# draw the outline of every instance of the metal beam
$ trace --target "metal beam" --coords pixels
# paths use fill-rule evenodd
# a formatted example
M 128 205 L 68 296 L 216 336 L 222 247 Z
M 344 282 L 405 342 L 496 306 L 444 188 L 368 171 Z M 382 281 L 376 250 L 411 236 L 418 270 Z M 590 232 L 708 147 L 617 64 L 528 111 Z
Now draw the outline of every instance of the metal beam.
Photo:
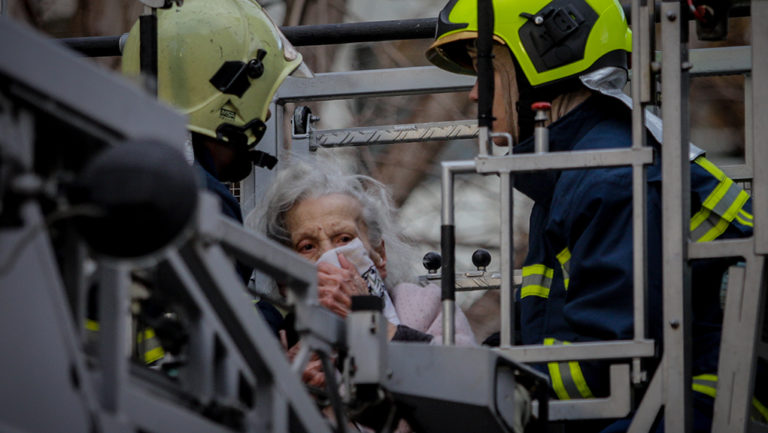
M 689 271 L 687 260 L 687 249 L 690 208 L 690 175 L 688 121 L 688 83 L 687 21 L 683 20 L 680 2 L 666 1 L 661 4 L 662 73 L 662 93 L 664 97 L 662 108 L 662 119 L 664 124 L 662 154 L 662 211 L 661 215 L 663 243 L 662 250 L 663 264 L 663 313 L 664 373 L 665 413 L 675 415 L 665 417 L 665 431 L 684 433 L 691 432 L 691 340 L 690 335 L 691 311 Z
M 338 23 L 298 26 L 284 26 L 279 28 L 289 41 L 295 46 L 309 46 L 399 40 L 429 39 L 434 37 L 437 21 L 435 17 L 425 18 L 349 23 Z M 120 44 L 127 34 L 116 36 L 64 38 L 59 40 L 70 48 L 90 57 L 109 56 L 119 56 L 121 51 Z M 729 17 L 740 17 L 749 15 L 749 5 L 742 1 L 742 4 L 732 4 L 729 13 Z M 630 6 L 624 5 L 624 12 L 629 21 L 632 13 Z M 690 20 L 694 18 L 686 11 L 686 18 Z M 659 22 L 659 17 L 656 13 L 654 21 Z
M 761 310 L 764 305 L 763 294 L 765 290 L 765 258 L 761 255 L 754 255 L 746 259 L 746 267 L 732 266 L 728 272 L 728 283 L 726 295 L 718 370 L 717 396 L 714 407 L 713 432 L 722 433 L 747 430 L 749 421 L 757 361 L 755 355 L 756 347 L 761 339 Z
M 469 91 L 476 81 L 474 77 L 451 73 L 432 66 L 415 67 L 328 73 L 318 73 L 312 78 L 287 77 L 276 93 L 276 100 L 282 103 L 304 101 L 346 99 L 361 97 L 388 96 L 399 95 L 465 91 Z
M 641 433 L 650 432 L 654 422 L 661 408 L 663 399 L 662 387 L 664 366 L 663 368 L 664 359 L 662 359 L 654 375 L 643 396 L 642 400 L 636 410 L 630 426 L 627 433 Z
M 753 59 L 752 72 L 751 119 L 752 129 L 753 159 L 759 165 L 768 159 L 768 143 L 766 139 L 768 135 L 768 103 L 768 86 L 765 85 L 765 81 L 768 77 L 768 59 L 765 55 L 768 45 L 768 26 L 753 24 L 763 22 L 762 19 L 768 18 L 768 2 L 761 0 L 754 0 L 752 7 L 754 14 L 751 27 Z M 754 233 L 756 242 L 755 252 L 759 254 L 768 254 L 768 171 L 761 169 L 754 169 L 753 187 Z
M 430 123 L 364 127 L 326 130 L 311 130 L 309 134 L 309 148 L 314 150 L 319 147 L 328 148 L 386 144 L 452 140 L 477 138 L 479 131 L 476 120 L 437 122 Z
M 433 17 L 425 18 L 349 23 L 338 23 L 296 26 L 286 26 L 279 28 L 294 46 L 305 46 L 354 43 L 359 42 L 373 42 L 397 40 L 427 39 L 434 37 L 437 23 L 437 19 Z
M 752 48 L 749 46 L 733 46 L 731 47 L 703 48 L 695 49 L 690 51 L 690 62 L 692 65 L 690 72 L 691 77 L 718 75 L 725 74 L 735 74 L 748 73 L 752 65 Z M 657 59 L 661 56 L 661 52 L 657 52 Z
M 752 238 L 743 238 L 739 239 L 728 239 L 697 243 L 693 243 L 689 245 L 689 259 L 701 259 L 727 257 L 746 257 L 752 255 L 753 243 Z
M 557 169 L 563 170 L 618 166 L 629 166 L 635 164 L 650 164 L 653 160 L 652 148 L 643 148 L 641 149 L 610 149 L 595 151 L 550 152 L 545 154 L 525 154 L 484 158 L 477 158 L 477 173 L 501 173 L 522 172 Z
M 631 407 L 631 399 L 629 366 L 625 364 L 612 364 L 610 368 L 610 397 L 569 400 L 553 400 L 549 402 L 549 415 L 548 419 L 553 421 L 562 420 L 592 419 L 611 418 L 622 418 L 629 414 Z
M 624 359 L 636 357 L 651 357 L 655 355 L 655 346 L 653 340 L 629 341 L 603 341 L 587 343 L 574 343 L 566 345 L 547 346 L 539 345 L 533 345 L 506 347 L 495 349 L 507 358 L 516 362 L 526 362 L 524 363 L 605 359 Z

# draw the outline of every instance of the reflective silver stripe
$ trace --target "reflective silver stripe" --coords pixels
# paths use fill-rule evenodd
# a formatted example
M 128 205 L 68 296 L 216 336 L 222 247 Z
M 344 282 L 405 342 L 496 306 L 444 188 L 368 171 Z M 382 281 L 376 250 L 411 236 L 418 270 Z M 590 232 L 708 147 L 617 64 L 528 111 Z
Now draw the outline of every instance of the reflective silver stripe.
M 721 226 L 725 225 L 727 229 L 728 222 L 715 213 L 709 212 L 708 217 L 697 226 L 691 233 L 691 238 L 694 242 L 698 242 L 713 229 L 719 225 Z
M 588 398 L 592 398 L 593 395 L 587 384 L 577 360 L 568 362 L 552 362 L 548 363 L 548 368 L 552 382 L 552 386 L 559 399 L 563 400 L 567 399 Z M 570 343 L 551 338 L 544 338 L 544 345 L 566 345 Z
M 693 378 L 692 383 L 695 384 L 704 386 L 716 389 L 717 387 L 717 380 L 705 379 L 700 376 L 697 376 Z
M 740 186 L 735 183 L 731 181 L 727 191 L 723 196 L 717 203 L 712 210 L 721 216 L 726 216 L 728 211 L 730 207 L 735 201 L 742 190 Z
M 140 354 L 145 363 L 151 363 L 164 357 L 165 353 L 161 346 L 160 342 L 152 328 L 146 328 L 136 336 L 138 347 L 143 353 Z
M 532 274 L 534 275 L 523 276 L 522 281 L 522 287 L 529 286 L 539 286 L 549 288 L 551 288 L 552 278 L 546 276 L 541 274 Z
M 564 387 L 566 391 L 570 398 L 580 398 L 581 395 L 571 374 L 570 366 L 568 362 L 557 362 L 560 373 L 560 377 L 562 381 Z
M 548 298 L 553 276 L 554 270 L 542 264 L 534 264 L 522 268 L 522 282 L 520 292 L 521 299 L 530 296 L 535 296 L 543 298 Z
M 749 194 L 739 185 L 725 175 L 720 169 L 702 156 L 694 161 L 712 176 L 719 180 L 718 184 L 703 201 L 700 210 L 690 219 L 690 229 L 692 233 L 692 239 L 696 242 L 707 242 L 717 238 L 726 231 L 732 221 L 742 215 L 748 215 L 742 208 L 749 199 Z
M 142 347 L 145 353 L 157 348 L 162 347 L 156 335 L 146 339 L 142 339 L 139 335 L 138 339 L 139 343 Z

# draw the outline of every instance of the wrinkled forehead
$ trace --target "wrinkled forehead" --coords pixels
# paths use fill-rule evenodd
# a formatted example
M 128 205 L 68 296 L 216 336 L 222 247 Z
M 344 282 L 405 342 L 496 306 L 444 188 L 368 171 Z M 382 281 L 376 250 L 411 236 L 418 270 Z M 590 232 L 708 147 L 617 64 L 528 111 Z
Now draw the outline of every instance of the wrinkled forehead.
M 329 226 L 343 224 L 356 224 L 364 228 L 362 221 L 362 204 L 355 198 L 347 194 L 335 193 L 319 196 L 306 198 L 299 201 L 286 213 L 285 218 L 287 229 L 291 231 L 305 227 L 309 224 Z

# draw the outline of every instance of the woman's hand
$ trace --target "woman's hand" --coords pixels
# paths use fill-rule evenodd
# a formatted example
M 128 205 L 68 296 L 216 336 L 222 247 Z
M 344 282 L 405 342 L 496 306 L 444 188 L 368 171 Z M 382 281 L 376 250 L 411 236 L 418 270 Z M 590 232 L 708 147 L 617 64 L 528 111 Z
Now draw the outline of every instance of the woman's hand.
M 320 358 L 316 354 L 312 354 L 307 364 L 302 373 L 302 381 L 309 386 L 320 388 L 325 387 L 325 377 L 324 372 Z M 289 349 L 287 351 L 287 355 L 290 362 L 293 362 L 301 347 L 301 343 L 299 342 Z
M 355 268 L 346 258 L 343 254 L 338 254 L 341 268 L 326 262 L 317 264 L 318 274 L 318 295 L 320 304 L 327 308 L 338 315 L 345 318 L 349 312 L 351 304 L 351 296 L 362 295 L 368 295 L 368 289 L 366 284 Z

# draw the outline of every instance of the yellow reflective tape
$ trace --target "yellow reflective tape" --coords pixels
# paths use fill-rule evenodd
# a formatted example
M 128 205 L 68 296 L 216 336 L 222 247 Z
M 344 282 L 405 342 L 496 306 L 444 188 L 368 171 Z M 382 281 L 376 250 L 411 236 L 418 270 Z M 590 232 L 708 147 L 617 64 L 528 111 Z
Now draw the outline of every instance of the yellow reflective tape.
M 556 256 L 561 265 L 563 273 L 564 284 L 566 291 L 569 286 L 570 261 L 571 257 L 571 253 L 567 247 L 559 253 Z
M 149 350 L 144 353 L 144 361 L 148 364 L 156 361 L 164 357 L 164 352 L 162 348 L 158 346 L 158 347 Z
M 718 376 L 713 374 L 703 374 L 693 377 L 692 389 L 697 392 L 704 394 L 712 398 L 716 398 L 717 393 L 716 388 L 718 380 Z M 756 412 L 761 416 L 763 421 L 768 421 L 768 409 L 758 400 L 754 397 L 752 397 L 751 403 Z M 711 385 L 704 384 L 700 382 L 709 382 Z M 753 410 L 753 417 L 756 415 Z
M 744 226 L 753 227 L 753 222 L 749 220 L 743 219 L 741 216 L 741 214 L 737 214 L 735 219 Z
M 693 380 L 698 380 L 709 381 L 717 383 L 718 381 L 718 376 L 714 374 L 702 374 L 694 377 L 693 376 Z
M 524 266 L 522 270 L 522 276 L 541 275 L 551 279 L 553 275 L 554 270 L 542 264 L 534 264 L 536 265 Z
M 725 195 L 733 182 L 730 178 L 725 178 L 719 183 L 703 202 L 702 206 L 713 210 L 718 203 Z
M 564 400 L 570 399 L 570 397 L 565 389 L 565 386 L 563 382 L 560 374 L 559 365 L 556 361 L 548 363 L 548 368 L 552 381 L 552 385 L 555 392 L 559 399 Z
M 720 181 L 718 184 L 702 203 L 702 209 L 693 216 L 690 221 L 690 231 L 694 231 L 706 222 L 709 226 L 708 230 L 706 225 L 702 228 L 707 232 L 694 240 L 698 242 L 707 242 L 717 238 L 724 233 L 730 223 L 735 219 L 747 226 L 754 226 L 749 222 L 752 218 L 751 214 L 743 210 L 743 206 L 749 199 L 749 194 L 736 184 L 719 169 L 705 158 L 701 157 L 694 161 Z M 712 212 L 719 206 L 719 219 L 715 218 Z M 727 205 L 727 208 L 723 212 L 722 207 Z M 727 196 L 729 199 L 721 203 Z
M 764 422 L 768 421 L 768 408 L 762 404 L 754 397 L 752 399 L 752 403 L 753 407 L 757 410 L 762 417 L 762 422 Z
M 707 395 L 713 398 L 717 397 L 716 396 L 716 388 L 718 380 L 718 376 L 713 374 L 703 374 L 692 377 L 692 390 Z M 700 382 L 707 382 L 706 384 Z
M 548 298 L 550 289 L 546 287 L 537 285 L 529 285 L 521 288 L 521 299 L 530 296 L 535 296 L 544 298 Z
M 739 215 L 743 218 L 750 221 L 753 221 L 753 215 L 748 212 L 742 208 L 742 209 L 739 210 Z
M 738 195 L 734 200 L 722 217 L 722 218 L 727 220 L 728 222 L 732 221 L 737 215 L 743 206 L 749 198 L 749 194 L 745 191 L 741 190 Z
M 739 193 L 722 216 L 717 223 L 702 236 L 694 241 L 699 242 L 708 242 L 716 239 L 726 231 L 732 220 L 738 216 L 740 210 L 749 199 L 749 194 L 743 190 L 739 192 Z
M 90 319 L 86 319 L 85 325 L 85 329 L 89 331 L 98 332 L 99 330 L 99 323 L 96 321 Z
M 144 328 L 146 329 L 142 333 L 137 335 L 137 342 L 141 343 L 142 342 L 148 340 L 149 340 L 155 337 L 155 333 L 153 329 L 151 328 Z
M 165 353 L 160 343 L 156 337 L 154 329 L 147 327 L 136 336 L 137 343 L 143 345 L 145 350 L 144 355 L 144 361 L 147 365 L 165 357 Z
M 720 218 L 717 224 L 708 231 L 703 236 L 699 238 L 696 242 L 706 242 L 714 240 L 725 232 L 730 223 L 728 220 Z
M 700 384 L 698 384 L 694 383 L 693 385 L 692 383 L 692 389 L 697 392 L 702 393 L 711 397 L 714 398 L 716 397 L 716 388 Z
M 566 400 L 578 397 L 573 390 L 574 386 L 582 398 L 591 398 L 593 395 L 586 382 L 578 362 L 572 361 L 567 363 L 553 362 L 548 363 L 547 366 L 552 382 L 552 386 L 555 393 L 560 400 Z M 557 340 L 553 338 L 544 338 L 543 345 L 569 345 L 570 342 Z M 564 372 L 568 377 L 568 384 L 566 384 L 560 368 L 566 368 Z M 569 384 L 574 392 L 572 397 L 567 390 Z
M 571 397 L 568 397 L 568 393 L 565 389 L 565 384 L 563 384 L 563 379 L 560 375 L 560 366 L 555 362 L 551 362 L 546 364 L 549 371 L 549 376 L 552 380 L 552 389 L 554 389 L 557 396 L 560 400 L 567 400 Z M 559 342 L 553 338 L 544 338 L 544 346 L 551 346 Z
M 554 338 L 548 337 L 550 338 L 545 338 L 543 342 L 544 345 L 567 345 L 571 344 L 570 342 L 566 341 L 561 341 Z
M 572 378 L 576 386 L 580 393 L 583 398 L 592 398 L 593 394 L 588 386 L 585 378 L 578 362 L 576 361 L 569 362 L 569 366 L 571 373 Z
M 707 220 L 711 212 L 710 209 L 702 208 L 691 218 L 690 223 L 690 231 L 692 232 L 700 226 L 703 222 Z
M 544 298 L 548 298 L 550 290 L 551 282 L 555 270 L 542 264 L 536 264 L 523 267 L 522 274 L 523 278 L 521 292 L 521 299 L 530 296 L 535 296 Z
M 694 161 L 712 175 L 719 180 L 721 180 L 726 177 L 723 171 L 721 170 L 715 165 L 708 160 L 703 156 L 699 156 Z
M 136 336 L 137 342 L 140 343 L 146 342 L 155 347 L 144 352 L 144 361 L 148 364 L 156 361 L 164 357 L 165 353 L 159 343 L 156 339 L 154 330 L 151 328 L 146 328 L 144 331 Z M 99 323 L 97 321 L 86 319 L 85 327 L 87 331 L 98 332 L 100 327 Z

